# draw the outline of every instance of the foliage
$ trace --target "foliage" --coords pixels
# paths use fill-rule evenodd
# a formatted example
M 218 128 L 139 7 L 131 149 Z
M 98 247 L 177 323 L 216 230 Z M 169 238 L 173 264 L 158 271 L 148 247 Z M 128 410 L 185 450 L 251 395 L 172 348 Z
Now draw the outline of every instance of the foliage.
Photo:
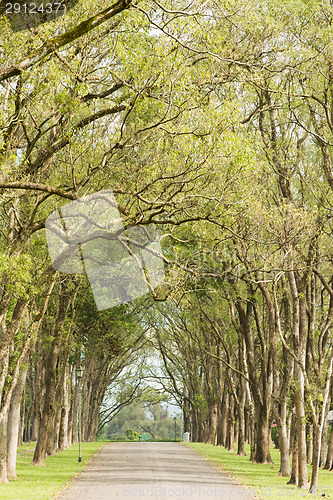
M 117 414 L 105 428 L 103 433 L 104 439 L 118 440 L 122 440 L 124 436 L 129 440 L 138 439 L 141 434 L 149 434 L 149 440 L 175 440 L 175 427 L 174 418 L 169 415 L 167 408 L 163 407 L 160 402 L 149 402 L 144 397 L 139 401 L 135 402 L 124 408 Z M 182 429 L 182 420 L 177 416 L 176 423 L 176 438 L 180 440 Z

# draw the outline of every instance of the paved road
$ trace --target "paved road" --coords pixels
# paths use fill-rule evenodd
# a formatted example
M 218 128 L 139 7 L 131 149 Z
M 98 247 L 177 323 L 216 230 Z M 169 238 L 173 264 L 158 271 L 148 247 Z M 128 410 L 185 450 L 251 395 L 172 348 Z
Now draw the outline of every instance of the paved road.
M 101 450 L 84 470 L 72 483 L 69 488 L 55 498 L 62 500 L 125 500 L 142 499 L 171 500 L 226 500 L 233 499 L 254 500 L 253 496 L 236 484 L 213 465 L 207 462 L 199 456 L 197 452 L 180 443 L 163 443 L 126 442 L 122 443 L 110 443 Z

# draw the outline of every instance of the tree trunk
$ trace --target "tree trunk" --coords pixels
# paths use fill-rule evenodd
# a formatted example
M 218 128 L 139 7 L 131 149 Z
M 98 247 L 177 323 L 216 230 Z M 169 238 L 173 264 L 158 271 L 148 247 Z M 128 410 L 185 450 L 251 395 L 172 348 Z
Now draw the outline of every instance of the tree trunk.
M 68 400 L 68 406 L 69 404 L 68 413 L 67 435 L 67 439 L 68 447 L 70 447 L 72 443 L 73 428 L 74 418 L 73 409 L 74 411 L 74 405 L 73 403 L 75 395 L 74 390 L 73 375 L 71 367 L 69 369 L 69 379 Z
M 244 338 L 244 344 L 243 348 L 244 354 L 244 359 L 243 364 L 245 373 L 249 380 L 248 387 L 248 399 L 250 403 L 253 401 L 256 411 L 256 433 L 255 431 L 256 447 L 254 461 L 258 463 L 272 463 L 269 448 L 269 416 L 272 392 L 272 373 L 271 369 L 268 365 L 268 360 L 267 356 L 263 357 L 261 366 L 265 366 L 266 376 L 266 380 L 259 383 L 257 377 L 258 371 L 255 356 L 254 337 L 251 328 L 250 320 L 252 316 L 252 310 L 254 310 L 250 302 L 248 302 L 246 312 L 241 301 L 237 301 L 236 305 L 239 315 L 240 329 L 241 333 Z M 261 378 L 264 373 L 261 372 Z M 251 460 L 253 457 L 251 452 Z
M 249 431 L 250 453 L 250 462 L 254 462 L 255 458 L 256 448 L 256 434 L 255 425 L 254 408 L 248 382 L 246 382 L 247 393 L 248 403 L 248 409 Z
M 54 339 L 52 343 L 51 351 L 49 354 L 45 368 L 45 399 L 39 431 L 38 439 L 33 459 L 33 465 L 44 465 L 48 438 L 49 431 L 52 435 L 53 430 L 50 427 L 54 413 L 54 403 L 56 387 L 56 375 L 57 363 L 61 348 L 62 330 L 70 300 L 70 292 L 64 289 L 65 285 L 62 285 L 62 289 L 59 298 L 58 312 L 55 326 Z
M 7 415 L 6 413 L 4 417 L 0 422 L 0 482 L 8 482 L 7 467 Z
M 269 444 L 270 440 L 269 439 L 270 426 L 269 425 L 269 417 L 266 407 L 258 404 L 256 414 L 257 419 L 256 426 L 256 451 L 255 458 L 254 462 L 264 464 L 272 464 L 273 462 L 270 455 Z
M 188 401 L 185 398 L 183 401 L 183 417 L 184 429 L 184 433 L 186 432 L 190 432 L 190 409 Z
M 37 343 L 37 350 L 39 358 L 38 362 L 35 360 L 35 370 L 34 377 L 30 376 L 30 381 L 32 388 L 33 402 L 33 406 L 31 438 L 32 441 L 37 441 L 38 439 L 42 410 L 42 405 L 43 395 L 44 389 L 41 387 L 46 385 L 42 383 L 42 380 L 45 372 L 44 368 L 45 362 L 43 364 L 42 360 L 44 361 L 41 350 L 42 341 L 40 339 Z
M 318 423 L 312 427 L 314 427 L 313 450 L 313 460 L 312 475 L 311 480 L 310 493 L 315 493 L 317 488 L 318 482 L 319 466 L 320 458 L 321 436 L 321 427 L 319 423 Z
M 47 433 L 46 440 L 46 456 L 54 456 L 55 454 L 55 442 L 56 438 L 55 425 L 55 412 L 54 405 L 50 411 L 49 420 Z
M 8 477 L 16 477 L 16 468 L 17 448 L 18 444 L 21 415 L 20 409 L 21 407 L 22 395 L 24 391 L 27 373 L 27 369 L 24 369 L 20 376 L 12 395 L 9 413 L 8 413 L 7 436 L 7 451 L 8 455 L 7 460 L 7 471 Z
M 21 400 L 20 422 L 19 428 L 18 445 L 19 448 L 23 443 L 24 436 L 25 422 L 25 397 L 26 387 L 25 385 L 23 392 Z
M 222 402 L 222 404 L 219 409 L 220 413 L 219 424 L 218 441 L 218 445 L 222 445 L 222 446 L 226 447 L 227 431 L 227 427 L 228 405 L 228 395 L 225 391 Z
M 306 276 L 304 275 L 302 280 L 296 275 L 294 271 L 290 271 L 288 277 L 293 304 L 292 323 L 293 344 L 294 350 L 298 356 L 298 362 L 295 361 L 294 368 L 294 373 L 295 387 L 294 396 L 296 416 L 296 422 L 298 445 L 298 486 L 303 489 L 307 489 L 309 485 L 307 470 L 307 459 L 305 415 L 304 384 L 305 385 L 304 375 L 300 366 L 300 363 L 305 369 L 306 353 L 306 347 L 308 328 L 308 324 L 306 306 Z
M 292 454 L 292 466 L 291 475 L 290 479 L 287 484 L 294 485 L 298 485 L 298 444 L 297 429 L 296 418 L 295 413 L 292 418 L 291 431 L 290 436 L 291 440 Z
M 306 428 L 307 442 L 307 462 L 308 464 L 312 464 L 313 460 L 313 427 L 311 424 L 307 424 Z
M 67 431 L 68 417 L 68 413 L 66 408 L 64 405 L 61 410 L 60 424 L 59 437 L 59 450 L 61 451 L 65 450 L 68 446 L 67 441 Z
M 322 433 L 321 442 L 320 464 L 320 467 L 324 467 L 324 466 L 326 462 L 327 451 L 328 433 L 328 415 L 326 414 L 325 416 L 324 425 Z
M 206 431 L 205 424 L 202 419 L 202 415 L 200 411 L 199 412 L 199 416 L 197 424 L 198 426 L 198 440 L 199 442 L 203 442 L 205 441 L 205 437 Z
M 290 477 L 291 475 L 290 463 L 289 448 L 289 444 L 287 424 L 287 405 L 285 400 L 280 408 L 280 414 L 277 418 L 277 423 L 279 435 L 280 466 L 279 475 L 283 477 Z
M 331 470 L 333 466 L 333 434 L 332 423 L 331 425 L 331 430 L 329 442 L 327 455 L 326 460 L 326 462 L 324 466 L 324 469 Z
M 249 424 L 249 412 L 247 407 L 245 405 L 244 410 L 244 414 L 245 418 L 244 427 L 245 441 L 246 443 L 250 443 L 250 439 Z
M 198 414 L 198 410 L 196 409 L 194 409 L 192 413 L 192 421 L 191 425 L 192 429 L 192 439 L 190 439 L 194 442 L 199 442 L 199 429 Z
M 33 415 L 33 411 L 31 403 L 29 409 L 26 409 L 25 414 L 25 423 L 24 434 L 24 438 L 26 442 L 30 442 L 31 440 L 31 424 Z
M 238 410 L 238 441 L 237 454 L 241 456 L 246 456 L 245 447 L 245 401 L 246 395 L 244 387 L 242 387 L 242 393 L 240 398 L 240 402 Z
M 255 461 L 256 449 L 256 429 L 254 417 L 255 416 L 251 417 L 250 418 L 250 461 L 254 462 Z
M 58 406 L 58 399 L 56 402 L 52 409 L 49 422 L 49 426 L 47 436 L 46 454 L 49 456 L 55 456 L 58 448 L 58 444 L 60 416 L 61 409 Z
M 209 444 L 216 445 L 217 443 L 217 438 L 218 416 L 218 406 L 217 402 L 214 402 L 209 405 L 208 426 L 208 430 L 207 434 L 206 443 Z
M 34 414 L 34 415 L 32 423 L 31 436 L 31 441 L 37 441 L 39 432 L 40 418 L 40 413 L 39 411 Z
M 70 408 L 69 399 L 69 389 L 68 368 L 66 368 L 65 372 L 63 392 L 63 405 L 61 409 L 60 422 L 59 437 L 59 441 L 58 445 L 60 450 L 65 450 L 68 446 L 68 435 L 69 413 Z
M 309 485 L 307 467 L 307 458 L 306 435 L 305 417 L 304 396 L 304 377 L 298 365 L 294 371 L 298 372 L 297 382 L 297 386 L 295 392 L 295 398 L 296 414 L 297 424 L 298 446 L 298 486 L 302 489 L 307 489 Z
M 232 394 L 229 394 L 229 403 L 228 424 L 228 450 L 234 452 L 235 450 L 235 430 L 234 409 L 234 398 Z
M 326 377 L 326 381 L 324 393 L 323 404 L 321 411 L 317 419 L 315 414 L 313 412 L 314 428 L 313 458 L 312 472 L 311 479 L 310 493 L 315 494 L 317 489 L 318 483 L 318 478 L 321 453 L 322 440 L 323 430 L 326 423 L 327 419 L 328 410 L 330 405 L 330 385 L 332 373 L 333 365 L 333 352 L 328 366 Z
M 37 443 L 34 454 L 33 461 L 33 465 L 43 465 L 46 457 L 46 453 L 47 443 L 50 425 L 53 410 L 54 388 L 54 384 L 52 381 L 52 374 L 49 374 L 46 394 L 42 416 L 39 428 L 39 431 Z
M 73 418 L 72 427 L 72 443 L 77 443 L 78 441 L 78 414 L 79 394 L 79 387 L 78 383 L 75 384 L 74 397 L 72 403 L 72 420 Z
M 91 442 L 95 441 L 97 432 L 98 426 L 99 411 L 100 405 L 95 401 L 94 407 L 90 410 L 92 410 L 90 416 L 91 414 L 89 421 L 86 425 L 86 427 L 83 434 L 84 436 L 84 440 L 87 442 Z
M 238 442 L 239 428 L 239 422 L 237 417 L 237 413 L 235 410 L 235 414 L 234 421 L 235 421 L 234 430 L 235 430 L 234 435 L 235 442 L 239 443 Z
M 58 400 L 59 404 L 57 407 L 55 414 L 54 431 L 54 439 L 53 443 L 54 453 L 55 454 L 59 448 L 60 424 L 61 426 L 61 415 L 62 411 L 61 400 Z

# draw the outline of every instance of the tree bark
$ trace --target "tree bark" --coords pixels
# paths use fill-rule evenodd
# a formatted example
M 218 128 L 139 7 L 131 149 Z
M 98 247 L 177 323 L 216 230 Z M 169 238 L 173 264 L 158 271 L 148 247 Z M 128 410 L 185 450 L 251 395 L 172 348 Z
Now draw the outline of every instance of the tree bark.
M 312 464 L 313 458 L 313 425 L 311 424 L 307 424 L 306 428 L 307 442 L 307 460 L 308 464 Z
M 7 471 L 8 477 L 16 477 L 16 467 L 17 449 L 19 437 L 19 433 L 21 417 L 21 412 L 20 412 L 22 397 L 26 381 L 27 369 L 24 369 L 21 374 L 12 395 L 9 413 L 8 413 L 7 436 L 7 450 L 8 454 L 7 461 Z
M 325 416 L 324 425 L 322 433 L 320 461 L 320 467 L 324 467 L 324 466 L 326 462 L 327 451 L 328 437 L 328 421 L 327 417 L 328 415 L 328 411 Z
M 298 486 L 302 489 L 307 489 L 309 485 L 307 467 L 307 457 L 306 436 L 305 415 L 304 392 L 304 377 L 302 372 L 299 366 L 296 366 L 295 371 L 296 375 L 295 379 L 297 384 L 295 391 L 295 397 L 296 417 L 297 423 L 298 445 Z
M 78 383 L 75 383 L 74 396 L 72 403 L 72 413 L 73 417 L 72 430 L 72 443 L 77 443 L 78 441 L 78 415 L 79 395 L 79 387 Z
M 292 454 L 292 466 L 291 475 L 290 479 L 287 484 L 294 485 L 298 486 L 298 441 L 297 430 L 296 417 L 294 413 L 292 417 L 292 418 L 290 438 L 291 442 Z
M 0 482 L 8 482 L 7 467 L 7 414 L 5 414 L 3 419 L 0 422 Z
M 254 462 L 258 463 L 267 464 L 272 464 L 273 462 L 270 455 L 269 446 L 269 436 L 270 430 L 269 419 L 269 415 L 266 407 L 262 408 L 262 405 L 258 405 L 256 412 L 256 451 L 255 458 Z
M 218 406 L 217 402 L 212 402 L 209 406 L 208 422 L 208 426 L 206 442 L 207 444 L 211 444 L 215 446 L 217 443 L 217 439 L 218 417 Z
M 329 441 L 328 450 L 326 460 L 324 467 L 324 469 L 331 470 L 333 466 L 333 438 L 332 423 L 331 426 L 331 431 Z
M 234 452 L 235 450 L 235 435 L 234 404 L 234 398 L 232 394 L 229 394 L 229 402 L 228 423 L 228 447 L 229 451 Z
M 320 413 L 319 411 L 319 416 L 316 415 L 313 403 L 312 404 L 310 400 L 310 406 L 312 410 L 313 425 L 314 429 L 313 458 L 312 471 L 311 478 L 310 493 L 315 494 L 317 489 L 318 483 L 319 467 L 320 463 L 322 440 L 323 430 L 325 423 L 327 419 L 328 410 L 330 402 L 330 394 L 331 380 L 333 365 L 333 352 L 331 352 L 330 358 L 327 370 L 325 387 L 323 401 L 323 405 Z
M 237 454 L 241 456 L 246 456 L 245 445 L 245 425 L 244 410 L 244 406 L 241 406 L 240 409 L 239 414 L 239 418 L 238 423 L 239 421 L 238 439 Z
M 307 328 L 306 297 L 305 277 L 302 279 L 296 278 L 295 274 L 292 270 L 288 275 L 293 304 L 293 318 L 292 322 L 293 342 L 294 349 L 298 356 L 298 362 L 295 361 L 294 369 L 295 389 L 294 394 L 296 414 L 296 419 L 298 443 L 298 486 L 302 489 L 307 489 L 309 485 L 307 469 L 307 459 L 305 413 L 305 398 L 304 389 L 305 383 L 304 374 L 302 368 L 305 369 L 306 353 Z
M 65 372 L 63 392 L 63 405 L 61 409 L 60 424 L 59 437 L 59 441 L 58 446 L 61 451 L 69 447 L 68 439 L 69 431 L 68 433 L 70 405 L 69 400 L 69 370 L 66 366 Z
M 315 493 L 317 488 L 318 482 L 319 466 L 320 458 L 321 436 L 321 427 L 319 423 L 317 423 L 312 427 L 314 427 L 313 448 L 313 460 L 312 475 L 311 480 L 310 493 Z
M 258 463 L 273 463 L 270 455 L 269 446 L 269 418 L 271 399 L 271 385 L 272 380 L 271 371 L 265 363 L 265 359 L 262 359 L 262 366 L 265 365 L 266 376 L 261 372 L 261 377 L 265 376 L 265 380 L 259 388 L 257 376 L 257 369 L 255 359 L 254 339 L 251 331 L 250 320 L 252 313 L 252 304 L 248 301 L 246 311 L 245 310 L 242 301 L 237 301 L 236 306 L 239 314 L 240 328 L 241 333 L 244 339 L 244 365 L 246 374 L 249 379 L 249 386 L 255 407 L 256 419 L 256 433 L 255 431 L 256 447 L 254 461 Z M 249 401 L 252 401 L 250 396 Z
M 240 394 L 238 400 L 238 437 L 237 454 L 241 456 L 246 456 L 245 447 L 245 413 L 246 391 L 246 382 L 245 380 L 241 375 L 239 385 Z M 239 365 L 240 371 L 245 372 L 244 363 L 244 341 L 239 334 L 238 342 L 239 358 Z
M 290 477 L 291 475 L 290 463 L 289 448 L 289 442 L 287 424 L 287 405 L 285 400 L 280 409 L 280 414 L 277 419 L 277 423 L 279 435 L 280 466 L 279 475 L 283 477 Z
M 58 310 L 54 334 L 54 338 L 49 356 L 45 368 L 45 388 L 46 388 L 44 405 L 40 425 L 38 439 L 33 459 L 33 465 L 44 465 L 46 454 L 48 434 L 53 431 L 50 427 L 54 413 L 54 404 L 56 385 L 56 371 L 58 358 L 60 353 L 62 336 L 62 330 L 71 296 L 69 290 L 65 290 L 63 285 L 59 297 Z
M 218 441 L 218 445 L 222 445 L 222 446 L 226 447 L 227 431 L 227 426 L 228 404 L 228 394 L 226 391 L 226 384 L 225 386 L 224 393 L 222 403 L 219 410 L 220 412 L 219 424 Z
M 199 442 L 199 427 L 198 410 L 196 409 L 194 409 L 192 413 L 192 426 L 191 424 L 192 430 L 192 441 L 195 442 Z
M 244 422 L 245 430 L 245 441 L 248 445 L 250 443 L 250 439 L 249 424 L 249 411 L 247 407 L 247 406 L 244 407 L 245 423 Z

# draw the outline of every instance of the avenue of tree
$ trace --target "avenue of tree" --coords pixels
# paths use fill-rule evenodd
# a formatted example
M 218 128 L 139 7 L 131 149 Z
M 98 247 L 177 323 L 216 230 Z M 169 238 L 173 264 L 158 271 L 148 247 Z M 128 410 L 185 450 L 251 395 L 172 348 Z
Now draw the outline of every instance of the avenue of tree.
M 4 14 L 0 21 L 0 482 L 15 476 L 17 445 L 24 441 L 37 441 L 33 464 L 42 466 L 46 456 L 66 448 L 78 439 L 79 388 L 74 367 L 83 364 L 82 394 L 83 440 L 90 441 L 131 401 L 142 398 L 141 380 L 150 377 L 178 402 L 192 440 L 222 445 L 245 455 L 244 442 L 251 443 L 250 461 L 270 464 L 271 424 L 275 422 L 281 459 L 280 474 L 301 488 L 316 492 L 319 466 L 333 470 L 333 432 L 329 437 L 328 413 L 333 403 L 333 165 L 333 14 L 330 0 L 218 0 L 137 0 L 81 0 L 65 16 L 31 29 L 14 32 Z M 112 187 L 125 227 L 154 225 L 160 235 L 166 274 L 165 282 L 152 293 L 129 303 L 98 313 L 86 276 L 57 272 L 51 266 L 45 234 L 45 221 L 53 210 L 86 195 Z M 161 369 L 149 365 L 151 353 L 160 353 Z M 310 478 L 306 464 L 313 464 Z

